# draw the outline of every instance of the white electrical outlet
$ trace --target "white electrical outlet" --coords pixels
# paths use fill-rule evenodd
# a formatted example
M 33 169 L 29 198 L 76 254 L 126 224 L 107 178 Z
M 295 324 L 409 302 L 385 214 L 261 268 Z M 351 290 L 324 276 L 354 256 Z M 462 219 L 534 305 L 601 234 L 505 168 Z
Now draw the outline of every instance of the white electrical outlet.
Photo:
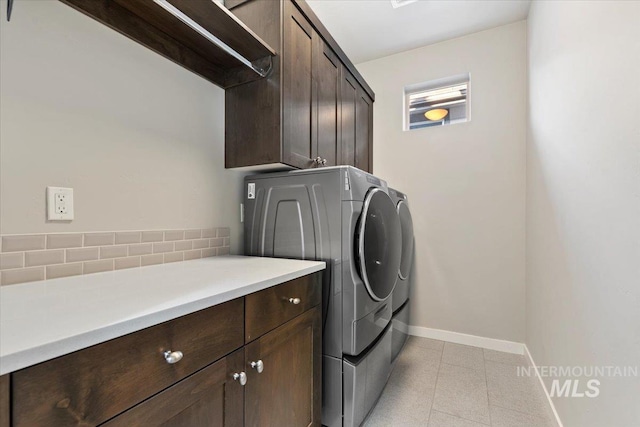
M 69 221 L 74 219 L 74 213 L 73 188 L 47 187 L 47 219 L 51 221 Z

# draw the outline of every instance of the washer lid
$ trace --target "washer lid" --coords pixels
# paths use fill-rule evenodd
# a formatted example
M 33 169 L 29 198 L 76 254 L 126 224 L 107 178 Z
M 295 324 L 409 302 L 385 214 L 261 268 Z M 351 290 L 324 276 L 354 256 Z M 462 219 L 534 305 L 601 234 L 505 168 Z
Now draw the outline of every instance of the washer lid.
M 412 266 L 414 246 L 414 239 L 413 226 L 411 214 L 406 201 L 402 200 L 397 205 L 397 210 L 401 225 L 402 235 L 402 242 L 401 261 L 399 271 L 399 276 L 402 280 L 406 280 L 408 277 Z
M 387 298 L 392 292 L 396 283 L 400 266 L 402 245 L 402 239 L 400 221 L 393 202 L 389 196 L 380 188 L 373 188 L 367 195 L 365 199 L 356 238 L 358 245 L 358 259 L 360 271 L 363 281 L 369 293 L 374 300 L 381 301 Z

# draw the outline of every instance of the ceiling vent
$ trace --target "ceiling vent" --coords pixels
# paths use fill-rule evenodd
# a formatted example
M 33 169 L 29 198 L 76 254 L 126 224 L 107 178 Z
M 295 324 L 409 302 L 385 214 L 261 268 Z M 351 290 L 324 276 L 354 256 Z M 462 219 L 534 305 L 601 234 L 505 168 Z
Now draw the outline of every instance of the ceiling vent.
M 395 9 L 418 1 L 419 0 L 390 0 L 393 8 Z

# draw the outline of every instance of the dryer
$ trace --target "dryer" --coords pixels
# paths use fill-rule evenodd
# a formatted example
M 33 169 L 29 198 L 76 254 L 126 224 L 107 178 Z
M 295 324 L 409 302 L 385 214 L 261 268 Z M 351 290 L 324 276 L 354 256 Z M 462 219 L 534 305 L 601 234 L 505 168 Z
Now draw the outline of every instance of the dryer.
M 396 284 L 401 263 L 401 227 L 396 205 L 389 196 L 386 181 L 348 165 L 315 169 L 253 175 L 245 178 L 245 254 L 250 255 L 321 260 L 327 263 L 323 281 L 323 398 L 322 425 L 331 426 L 359 426 L 377 400 L 389 376 L 391 367 L 391 336 L 392 294 Z
M 409 308 L 410 286 L 409 276 L 412 268 L 414 253 L 414 241 L 413 224 L 407 196 L 403 193 L 390 187 L 388 191 L 395 204 L 397 213 L 400 221 L 402 233 L 402 240 L 401 263 L 398 272 L 398 281 L 396 286 L 392 295 L 392 308 L 393 312 L 392 323 L 392 362 L 398 356 L 408 337 L 408 328 L 410 311 Z

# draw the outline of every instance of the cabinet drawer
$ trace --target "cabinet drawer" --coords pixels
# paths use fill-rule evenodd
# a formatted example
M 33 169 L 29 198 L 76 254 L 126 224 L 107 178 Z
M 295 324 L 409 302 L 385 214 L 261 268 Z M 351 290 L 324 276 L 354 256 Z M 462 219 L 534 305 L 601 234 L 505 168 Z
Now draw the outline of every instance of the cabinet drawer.
M 233 379 L 233 374 L 242 371 L 244 366 L 244 349 L 240 349 L 176 384 L 105 423 L 102 427 L 159 426 L 176 426 L 239 427 L 243 426 L 244 400 L 244 393 L 243 386 Z
M 322 290 L 321 273 L 315 273 L 246 296 L 245 301 L 246 306 L 245 321 L 245 342 L 248 342 L 281 325 L 320 303 Z
M 241 298 L 185 316 L 15 372 L 12 377 L 13 395 L 13 409 L 12 416 L 14 426 L 86 426 L 99 424 L 118 414 L 222 357 L 243 345 L 243 322 L 244 302 Z M 168 364 L 163 353 L 168 350 L 183 352 L 184 357 L 175 364 Z

